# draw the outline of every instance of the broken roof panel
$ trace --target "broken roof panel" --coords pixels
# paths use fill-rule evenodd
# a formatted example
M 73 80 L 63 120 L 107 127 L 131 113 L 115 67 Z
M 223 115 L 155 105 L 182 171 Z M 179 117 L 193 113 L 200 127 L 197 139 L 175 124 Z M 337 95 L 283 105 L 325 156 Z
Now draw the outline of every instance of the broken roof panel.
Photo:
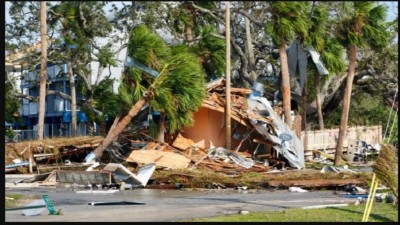
M 129 170 L 124 166 L 120 164 L 114 163 L 108 163 L 103 169 L 103 171 L 108 171 L 113 173 L 115 179 L 123 181 L 126 183 L 131 184 L 137 186 L 146 186 L 148 181 L 155 170 L 156 166 L 155 163 L 148 164 L 138 169 L 138 174 L 136 175 Z
M 320 54 L 311 46 L 307 46 L 306 49 L 307 50 L 308 50 L 310 54 L 312 59 L 316 66 L 320 75 L 328 75 L 329 73 L 329 72 L 325 67 L 323 63 L 320 58 Z
M 290 165 L 299 169 L 304 168 L 304 148 L 301 141 L 296 135 L 279 117 L 272 108 L 269 102 L 266 98 L 262 97 L 253 97 L 250 99 L 248 99 L 249 111 L 256 111 L 266 110 L 270 116 L 273 120 L 272 124 L 275 132 L 275 134 L 271 134 L 270 130 L 265 124 L 259 123 L 259 121 L 254 119 L 250 121 L 252 125 L 256 128 L 256 130 L 266 138 L 274 143 L 273 148 L 275 149 L 287 159 Z M 279 136 L 282 134 L 288 134 L 292 137 L 291 140 L 283 140 Z

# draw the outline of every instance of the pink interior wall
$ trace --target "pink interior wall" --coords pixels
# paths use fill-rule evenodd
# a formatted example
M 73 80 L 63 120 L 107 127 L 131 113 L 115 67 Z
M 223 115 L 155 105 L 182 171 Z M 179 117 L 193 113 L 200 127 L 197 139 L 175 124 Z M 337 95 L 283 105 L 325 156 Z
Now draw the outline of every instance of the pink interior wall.
M 209 119 L 208 124 L 209 140 L 212 141 L 213 145 L 217 147 L 225 147 L 225 139 L 226 135 L 225 126 L 224 127 L 225 121 L 224 114 L 220 112 L 212 110 L 208 110 Z
M 225 123 L 225 118 L 223 113 L 205 108 L 204 107 L 194 114 L 195 123 L 193 127 L 189 127 L 182 130 L 182 135 L 194 141 L 198 147 L 206 149 L 210 147 L 210 141 L 212 141 L 213 145 L 217 147 L 225 147 L 226 138 Z M 252 130 L 247 128 L 243 125 L 238 123 L 238 131 L 241 135 L 240 139 L 236 139 L 233 137 L 234 131 L 233 127 L 237 122 L 232 119 L 231 124 L 232 130 L 231 147 L 233 151 L 239 145 L 241 140 L 246 136 L 247 131 Z M 252 152 L 257 145 L 248 141 L 254 138 L 259 138 L 260 135 L 256 135 L 258 134 L 254 130 L 249 139 L 245 140 L 239 149 L 239 151 L 249 150 L 247 151 Z
M 208 109 L 204 108 L 201 108 L 200 110 L 195 113 L 194 114 L 194 120 L 195 122 L 193 127 L 188 127 L 183 129 L 181 133 L 185 137 L 190 139 L 194 141 L 199 148 L 208 148 L 209 144 L 209 138 L 208 129 L 209 125 L 208 120 Z

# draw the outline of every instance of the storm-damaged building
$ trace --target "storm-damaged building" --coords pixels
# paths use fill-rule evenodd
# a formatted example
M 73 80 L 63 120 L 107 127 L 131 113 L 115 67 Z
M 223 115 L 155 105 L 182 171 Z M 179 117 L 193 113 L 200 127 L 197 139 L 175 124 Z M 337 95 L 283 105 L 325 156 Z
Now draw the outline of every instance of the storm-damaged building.
M 252 159 L 256 161 L 268 164 L 273 161 L 281 161 L 281 164 L 300 169 L 304 168 L 304 148 L 302 142 L 296 135 L 282 120 L 280 114 L 282 110 L 280 106 L 273 106 L 268 99 L 262 96 L 264 88 L 262 84 L 256 82 L 252 89 L 235 88 L 231 88 L 231 116 L 232 132 L 231 150 L 235 152 L 246 152 L 252 154 Z M 181 133 L 185 137 L 192 140 L 197 147 L 205 149 L 209 148 L 225 146 L 225 134 L 226 130 L 225 125 L 225 80 L 221 79 L 207 83 L 207 97 L 203 102 L 202 107 L 194 114 L 195 126 L 183 129 Z

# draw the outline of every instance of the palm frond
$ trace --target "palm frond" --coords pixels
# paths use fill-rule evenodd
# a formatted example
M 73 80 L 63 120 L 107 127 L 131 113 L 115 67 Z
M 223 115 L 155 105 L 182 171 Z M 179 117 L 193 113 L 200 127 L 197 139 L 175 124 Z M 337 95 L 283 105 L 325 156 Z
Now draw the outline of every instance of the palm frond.
M 338 75 L 345 70 L 346 66 L 346 65 L 345 61 L 340 58 L 338 58 L 338 55 L 336 55 L 331 52 L 326 51 L 326 52 L 323 53 L 321 57 L 325 64 L 328 70 L 331 74 L 335 74 Z
M 388 42 L 389 38 L 389 33 L 384 30 L 386 29 L 382 26 L 377 25 L 375 26 L 367 25 L 363 27 L 363 35 L 366 40 L 372 47 L 377 48 L 386 46 Z
M 340 26 L 337 33 L 345 45 L 350 45 L 363 46 L 367 44 L 373 47 L 380 48 L 386 45 L 388 41 L 389 37 L 388 31 L 384 25 L 386 18 L 387 12 L 387 8 L 383 5 L 374 6 L 373 2 L 365 1 L 358 1 L 353 3 L 354 11 L 352 16 L 345 18 L 342 22 L 342 26 Z
M 144 76 L 144 72 L 137 69 L 130 69 L 120 87 L 121 98 L 126 104 L 130 103 L 132 105 L 133 101 L 137 101 L 141 97 L 145 90 L 149 90 L 153 92 L 153 99 L 149 100 L 149 105 L 155 110 L 166 114 L 168 122 L 167 127 L 171 133 L 185 126 L 193 124 L 192 113 L 199 108 L 206 94 L 205 86 L 205 73 L 198 57 L 185 45 L 167 46 L 159 36 L 151 32 L 145 26 L 138 26 L 131 33 L 128 51 L 129 56 L 134 58 L 151 68 L 158 71 L 159 75 L 155 79 L 149 76 Z
M 370 11 L 373 7 L 373 3 L 370 1 L 354 1 L 354 5 L 355 13 L 358 14 L 364 14 Z
M 278 44 L 292 40 L 297 33 L 302 39 L 306 38 L 309 24 L 308 21 L 308 17 L 306 17 L 306 10 L 309 5 L 309 2 L 290 2 L 278 1 L 276 2 L 272 2 L 271 5 L 272 21 L 266 23 L 266 29 L 267 35 L 271 35 L 272 39 Z
M 379 179 L 385 186 L 389 187 L 398 200 L 398 173 L 397 175 L 398 169 L 398 150 L 394 146 L 387 144 L 383 144 L 379 154 L 378 158 L 375 163 L 372 167 L 376 175 Z
M 133 87 L 129 87 L 123 82 L 122 82 L 119 87 L 119 96 L 122 103 L 127 106 L 130 106 L 134 104 L 133 96 L 131 92 L 131 88 Z
M 374 26 L 382 23 L 385 22 L 387 15 L 387 10 L 388 10 L 387 6 L 383 5 L 378 5 L 370 10 L 368 14 L 368 23 Z
M 321 57 L 331 75 L 334 74 L 338 75 L 344 71 L 346 67 L 346 63 L 344 59 L 343 58 L 345 52 L 343 47 L 336 38 L 329 38 L 326 42 L 323 50 L 321 53 Z
M 364 46 L 365 42 L 357 33 L 350 31 L 349 30 L 347 37 L 347 39 L 350 45 L 360 46 Z
M 163 61 L 169 54 L 169 49 L 161 37 L 153 33 L 147 28 L 143 25 L 141 25 L 132 30 L 129 41 L 128 51 L 128 55 L 133 58 L 139 61 L 145 65 L 150 67 L 157 71 L 161 70 L 163 66 Z
M 225 53 L 226 49 L 224 40 L 211 36 L 212 33 L 215 32 L 215 28 L 209 25 L 202 27 L 201 32 L 202 39 L 196 44 L 192 46 L 192 50 L 201 58 L 201 62 L 203 66 L 208 77 L 214 76 L 214 75 L 218 77 L 224 75 L 226 59 L 225 58 L 226 54 Z
M 197 56 L 190 52 L 190 49 L 184 45 L 178 45 L 171 48 L 171 56 L 168 61 L 172 64 L 169 76 L 171 81 L 170 84 L 175 102 L 173 115 L 168 115 L 170 120 L 169 127 L 170 131 L 173 132 L 183 126 L 191 124 L 193 121 L 188 118 L 192 112 L 198 110 L 206 94 L 205 85 L 205 73 Z

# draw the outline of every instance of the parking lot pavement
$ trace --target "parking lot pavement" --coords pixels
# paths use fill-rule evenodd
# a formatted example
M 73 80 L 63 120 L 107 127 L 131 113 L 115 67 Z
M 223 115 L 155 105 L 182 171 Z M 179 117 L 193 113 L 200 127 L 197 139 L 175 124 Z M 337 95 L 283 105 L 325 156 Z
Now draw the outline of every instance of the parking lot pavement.
M 39 215 L 35 216 L 26 216 L 22 215 L 21 211 L 6 211 L 5 216 L 5 222 L 159 222 L 182 221 L 195 218 L 211 217 L 228 214 L 237 214 L 240 210 L 253 212 L 256 211 L 267 211 L 327 204 L 353 203 L 354 199 L 345 198 L 335 195 L 333 191 L 314 191 L 302 193 L 294 193 L 287 190 L 278 190 L 274 191 L 262 190 L 245 190 L 215 189 L 198 191 L 186 190 L 136 189 L 132 190 L 126 190 L 108 194 L 80 193 L 69 190 L 54 188 L 31 188 L 30 190 L 12 189 L 7 189 L 5 194 L 12 193 L 17 193 L 31 195 L 39 198 L 46 193 L 53 202 L 56 210 L 61 209 L 62 215 L 50 215 L 45 211 Z M 146 204 L 140 205 L 105 205 L 97 206 L 89 205 L 90 202 L 101 202 L 113 201 L 128 201 Z

